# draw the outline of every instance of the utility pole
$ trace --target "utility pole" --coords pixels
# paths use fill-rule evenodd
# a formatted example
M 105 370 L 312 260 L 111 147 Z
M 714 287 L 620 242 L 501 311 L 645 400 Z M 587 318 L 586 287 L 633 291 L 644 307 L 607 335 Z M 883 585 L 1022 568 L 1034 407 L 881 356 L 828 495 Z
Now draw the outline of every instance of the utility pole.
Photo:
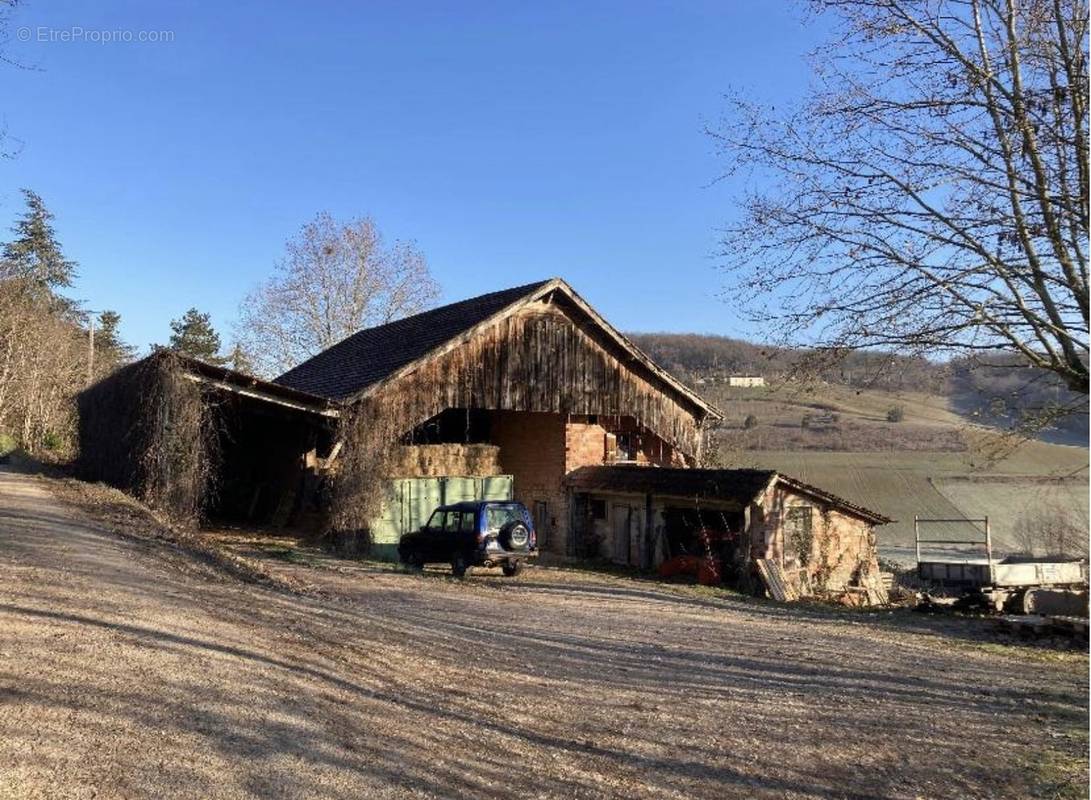
M 95 312 L 88 310 L 89 328 L 89 347 L 87 384 L 90 385 L 93 383 L 94 370 L 94 340 L 95 318 Z

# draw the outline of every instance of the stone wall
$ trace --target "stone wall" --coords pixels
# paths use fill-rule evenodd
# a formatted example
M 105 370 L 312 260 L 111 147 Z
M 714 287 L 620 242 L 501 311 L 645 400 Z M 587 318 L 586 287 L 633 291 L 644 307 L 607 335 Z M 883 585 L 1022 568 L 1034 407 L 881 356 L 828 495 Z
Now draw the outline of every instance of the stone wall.
M 878 573 L 877 552 L 873 526 L 867 522 L 811 497 L 778 483 L 766 492 L 751 509 L 751 557 L 779 561 L 787 570 L 803 566 L 815 590 L 838 592 L 861 577 Z M 800 541 L 792 541 L 792 514 L 809 516 L 811 534 L 808 548 L 800 552 Z

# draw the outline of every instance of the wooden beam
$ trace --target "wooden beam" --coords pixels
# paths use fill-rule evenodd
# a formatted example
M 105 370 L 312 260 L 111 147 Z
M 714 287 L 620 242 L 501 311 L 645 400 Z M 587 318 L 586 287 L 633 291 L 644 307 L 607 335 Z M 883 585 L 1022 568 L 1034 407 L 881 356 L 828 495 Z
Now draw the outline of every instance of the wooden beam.
M 328 418 L 335 419 L 339 417 L 339 410 L 331 408 L 320 409 L 274 396 L 259 390 L 249 389 L 224 381 L 184 371 L 185 378 L 191 381 L 204 384 L 239 395 Z

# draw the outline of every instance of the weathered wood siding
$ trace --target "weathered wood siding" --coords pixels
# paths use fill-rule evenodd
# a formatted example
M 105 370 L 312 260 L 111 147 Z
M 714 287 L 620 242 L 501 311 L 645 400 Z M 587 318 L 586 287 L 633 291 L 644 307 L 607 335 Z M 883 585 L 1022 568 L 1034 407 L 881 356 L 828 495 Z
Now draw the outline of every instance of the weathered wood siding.
M 675 391 L 662 384 L 614 344 L 595 335 L 590 326 L 556 303 L 540 302 L 502 320 L 483 332 L 420 365 L 415 371 L 392 381 L 378 391 L 383 395 L 429 397 L 413 423 L 417 423 L 446 408 L 457 408 L 630 416 L 691 458 L 696 457 L 699 441 L 699 409 L 685 402 Z

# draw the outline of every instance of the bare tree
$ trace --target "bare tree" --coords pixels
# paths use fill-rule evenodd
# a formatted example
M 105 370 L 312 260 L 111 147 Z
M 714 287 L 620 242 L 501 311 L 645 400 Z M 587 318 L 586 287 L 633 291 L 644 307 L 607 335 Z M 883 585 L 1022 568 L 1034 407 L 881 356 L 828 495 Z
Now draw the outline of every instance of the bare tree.
M 0 0 L 0 68 L 32 69 L 9 54 L 9 47 L 11 40 L 11 25 L 15 10 L 20 5 L 20 0 Z M 14 142 L 14 146 L 9 146 L 11 139 L 8 134 L 6 124 L 2 119 L 2 111 L 0 111 L 0 159 L 6 159 L 13 158 L 18 152 L 20 143 Z
M 1073 558 L 1086 558 L 1088 554 L 1088 530 L 1086 522 L 1081 523 L 1073 513 L 1062 507 L 1052 504 L 1039 509 L 1023 512 L 1015 521 L 1013 532 L 1014 540 L 1022 553 L 1032 556 L 1055 556 Z
M 730 161 L 726 176 L 745 182 L 744 214 L 725 230 L 723 254 L 735 297 L 785 344 L 815 344 L 832 353 L 871 347 L 913 353 L 1015 352 L 1029 365 L 1049 371 L 1076 393 L 1088 393 L 1088 8 L 1085 0 L 816 0 L 815 11 L 834 15 L 839 24 L 834 40 L 814 53 L 815 85 L 802 107 L 784 113 L 735 96 L 723 124 L 711 132 Z
M 365 327 L 381 324 L 425 310 L 439 297 L 439 289 L 421 252 L 411 243 L 397 242 L 387 248 L 374 222 L 367 217 L 340 222 L 324 211 L 303 227 L 298 235 L 287 242 L 285 258 L 277 265 L 275 275 L 252 291 L 241 304 L 238 339 L 260 375 L 271 376 L 281 373 Z
M 31 453 L 47 449 L 66 449 L 72 443 L 74 427 L 73 395 L 85 385 L 87 366 L 87 345 L 85 332 L 50 301 L 51 296 L 42 294 L 37 285 L 27 279 L 7 278 L 0 281 L 0 433 L 7 433 Z

